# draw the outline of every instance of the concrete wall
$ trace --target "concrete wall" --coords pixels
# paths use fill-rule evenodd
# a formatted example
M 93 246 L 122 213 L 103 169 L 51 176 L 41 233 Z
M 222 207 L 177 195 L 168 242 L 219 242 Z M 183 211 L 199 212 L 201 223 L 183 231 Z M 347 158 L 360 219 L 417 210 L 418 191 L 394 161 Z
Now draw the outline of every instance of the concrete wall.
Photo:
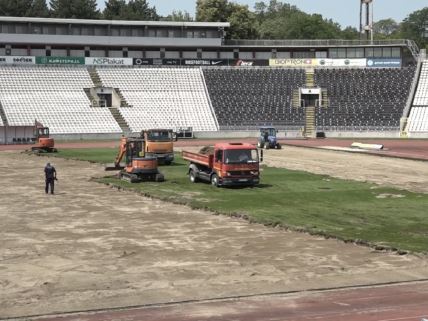
M 63 141 L 88 140 L 115 140 L 115 139 L 119 140 L 122 135 L 123 134 L 113 134 L 109 133 L 107 134 L 57 134 L 49 135 L 56 140 Z
M 399 130 L 395 131 L 377 131 L 355 132 L 338 132 L 334 131 L 328 132 L 329 131 L 324 132 L 326 138 L 400 138 L 400 134 Z
M 194 137 L 200 139 L 226 139 L 253 138 L 258 137 L 259 131 L 255 130 L 249 130 L 247 131 L 226 131 L 204 132 L 194 132 Z M 399 138 L 399 131 L 390 131 L 388 132 L 325 132 L 327 138 Z M 51 135 L 54 139 L 63 141 L 88 140 L 112 140 L 119 139 L 123 134 L 60 134 L 56 135 Z M 303 137 L 300 131 L 289 131 L 279 130 L 278 135 L 278 139 L 299 139 Z M 409 135 L 410 138 L 423 138 L 428 139 L 428 133 L 419 133 L 415 134 Z M 4 127 L 0 127 L 0 144 L 4 144 Z

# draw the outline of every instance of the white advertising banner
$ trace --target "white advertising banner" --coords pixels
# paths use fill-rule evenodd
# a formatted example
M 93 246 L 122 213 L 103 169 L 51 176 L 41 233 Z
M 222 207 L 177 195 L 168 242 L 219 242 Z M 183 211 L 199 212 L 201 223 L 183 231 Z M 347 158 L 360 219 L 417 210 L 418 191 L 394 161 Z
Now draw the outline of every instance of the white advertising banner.
M 133 64 L 133 59 L 131 58 L 113 58 L 93 57 L 87 58 L 89 57 L 85 58 L 85 64 L 88 65 L 102 65 L 109 66 L 107 65 L 116 66 L 132 66 Z
M 330 67 L 366 67 L 367 63 L 367 59 L 363 58 L 365 59 L 316 59 L 316 63 L 314 65 L 321 67 L 323 66 Z
M 35 64 L 35 57 L 33 56 L 0 56 L 0 64 L 7 64 L 24 65 L 22 64 L 28 65 Z

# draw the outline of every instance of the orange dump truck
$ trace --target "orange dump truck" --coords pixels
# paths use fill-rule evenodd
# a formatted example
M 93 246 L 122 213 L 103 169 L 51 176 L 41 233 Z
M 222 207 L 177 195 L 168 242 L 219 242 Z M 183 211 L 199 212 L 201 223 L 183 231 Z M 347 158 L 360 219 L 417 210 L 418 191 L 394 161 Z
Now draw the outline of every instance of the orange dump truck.
M 211 147 L 205 147 L 198 153 L 182 151 L 182 158 L 190 162 L 188 172 L 189 178 L 191 182 L 203 181 L 210 182 L 215 186 L 252 186 L 258 184 L 260 180 L 259 175 L 259 157 L 257 148 L 254 145 L 241 143 L 219 143 Z
M 174 138 L 174 134 L 172 130 L 168 129 L 150 129 L 148 130 L 144 130 L 141 132 L 141 136 L 145 141 L 145 152 L 153 155 L 157 158 L 159 163 L 163 164 L 170 165 L 174 158 L 173 144 Z

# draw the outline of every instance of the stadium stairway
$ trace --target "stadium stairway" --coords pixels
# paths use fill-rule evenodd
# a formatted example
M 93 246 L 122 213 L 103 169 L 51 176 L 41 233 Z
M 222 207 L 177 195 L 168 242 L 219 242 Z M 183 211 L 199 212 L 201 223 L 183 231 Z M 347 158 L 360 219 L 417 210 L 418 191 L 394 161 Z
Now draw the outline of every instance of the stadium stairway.
M 8 126 L 8 122 L 5 112 L 1 103 L 0 101 L 0 117 L 4 126 Z
M 293 108 L 297 108 L 301 107 L 300 100 L 299 89 L 294 89 L 292 95 L 292 106 Z
M 102 82 L 95 67 L 88 67 L 87 69 L 91 79 L 94 84 L 95 87 L 100 87 L 102 86 Z
M 324 107 L 325 108 L 329 107 L 328 90 L 326 89 L 322 89 L 321 92 L 321 101 L 322 99 L 320 106 L 320 107 Z
M 131 133 L 131 130 L 129 126 L 118 109 L 119 108 L 112 107 L 110 107 L 108 108 L 114 118 L 122 130 L 125 135 Z
M 90 88 L 84 88 L 84 91 L 89 100 L 90 100 L 92 107 L 99 107 L 99 103 L 97 99 L 91 94 L 91 92 Z
M 314 71 L 313 69 L 309 69 L 307 70 L 306 71 L 306 86 L 309 87 L 314 87 Z
M 305 127 L 304 136 L 310 138 L 315 137 L 315 107 L 311 106 L 305 108 Z
M 121 88 L 114 88 L 118 96 L 120 97 L 121 101 L 121 107 L 130 107 L 130 106 L 126 100 L 123 94 L 120 89 Z

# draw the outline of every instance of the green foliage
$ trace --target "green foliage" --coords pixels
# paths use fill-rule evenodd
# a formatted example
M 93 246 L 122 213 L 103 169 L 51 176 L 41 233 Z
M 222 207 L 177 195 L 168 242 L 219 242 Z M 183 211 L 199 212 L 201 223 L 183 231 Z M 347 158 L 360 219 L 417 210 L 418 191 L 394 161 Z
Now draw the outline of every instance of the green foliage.
M 229 37 L 232 39 L 253 39 L 257 38 L 258 33 L 257 28 L 257 21 L 254 13 L 250 12 L 247 6 L 240 5 L 231 3 L 229 9 L 230 14 L 228 18 L 228 21 L 231 25 L 229 33 Z
M 418 252 L 428 252 L 428 215 L 426 209 L 428 205 L 428 195 L 415 193 L 364 183 L 337 179 L 325 176 L 283 169 L 263 167 L 260 186 L 252 188 L 215 188 L 206 183 L 191 184 L 187 176 L 187 164 L 177 154 L 175 163 L 170 166 L 161 166 L 160 171 L 167 177 L 164 183 L 146 182 L 139 184 L 131 184 L 108 176 L 100 181 L 138 191 L 146 195 L 172 202 L 183 203 L 195 208 L 202 208 L 228 215 L 238 215 L 248 217 L 251 221 L 269 225 L 277 225 L 310 232 L 316 234 L 335 237 L 345 240 L 361 240 L 370 244 L 376 244 L 399 249 Z M 59 157 L 75 158 L 106 163 L 112 163 L 117 149 L 80 149 L 78 150 L 62 150 L 58 153 Z
M 424 31 L 428 24 L 428 7 L 426 7 L 421 10 L 416 11 L 411 14 L 401 23 L 400 32 L 402 37 L 407 39 L 411 39 L 417 42 L 418 46 L 422 48 L 428 45 L 428 38 L 424 37 Z
M 33 0 L 30 7 L 27 12 L 26 15 L 26 16 L 31 17 L 49 17 L 49 10 L 48 8 L 45 0 Z
M 28 8 L 30 8 L 32 3 L 32 0 L 0 0 L 0 15 L 5 16 L 21 17 L 26 15 Z
M 373 24 L 373 31 L 375 36 L 382 37 L 388 37 L 392 35 L 393 34 L 398 32 L 400 26 L 399 25 L 396 21 L 390 18 L 389 19 L 385 19 L 381 20 L 378 21 Z
M 100 13 L 97 8 L 97 4 L 96 0 L 50 0 L 51 14 L 52 17 L 61 18 L 87 19 L 99 19 Z
M 228 0 L 196 0 L 196 21 L 209 22 L 226 22 L 230 15 L 229 10 L 229 5 Z
M 187 11 L 180 11 L 182 10 L 176 11 L 174 10 L 171 14 L 167 16 L 162 18 L 162 20 L 166 21 L 170 21 L 185 22 L 193 21 L 193 19 Z
M 155 7 L 150 7 L 146 0 L 131 0 L 127 2 L 124 0 L 109 0 L 105 2 L 105 8 L 103 12 L 103 18 L 109 20 L 133 20 L 142 21 L 140 20 L 148 21 L 159 20 L 159 16 L 157 15 Z
M 126 11 L 127 5 L 125 0 L 110 0 L 105 2 L 105 8 L 103 12 L 103 18 L 109 20 L 124 20 L 124 16 L 126 15 Z

